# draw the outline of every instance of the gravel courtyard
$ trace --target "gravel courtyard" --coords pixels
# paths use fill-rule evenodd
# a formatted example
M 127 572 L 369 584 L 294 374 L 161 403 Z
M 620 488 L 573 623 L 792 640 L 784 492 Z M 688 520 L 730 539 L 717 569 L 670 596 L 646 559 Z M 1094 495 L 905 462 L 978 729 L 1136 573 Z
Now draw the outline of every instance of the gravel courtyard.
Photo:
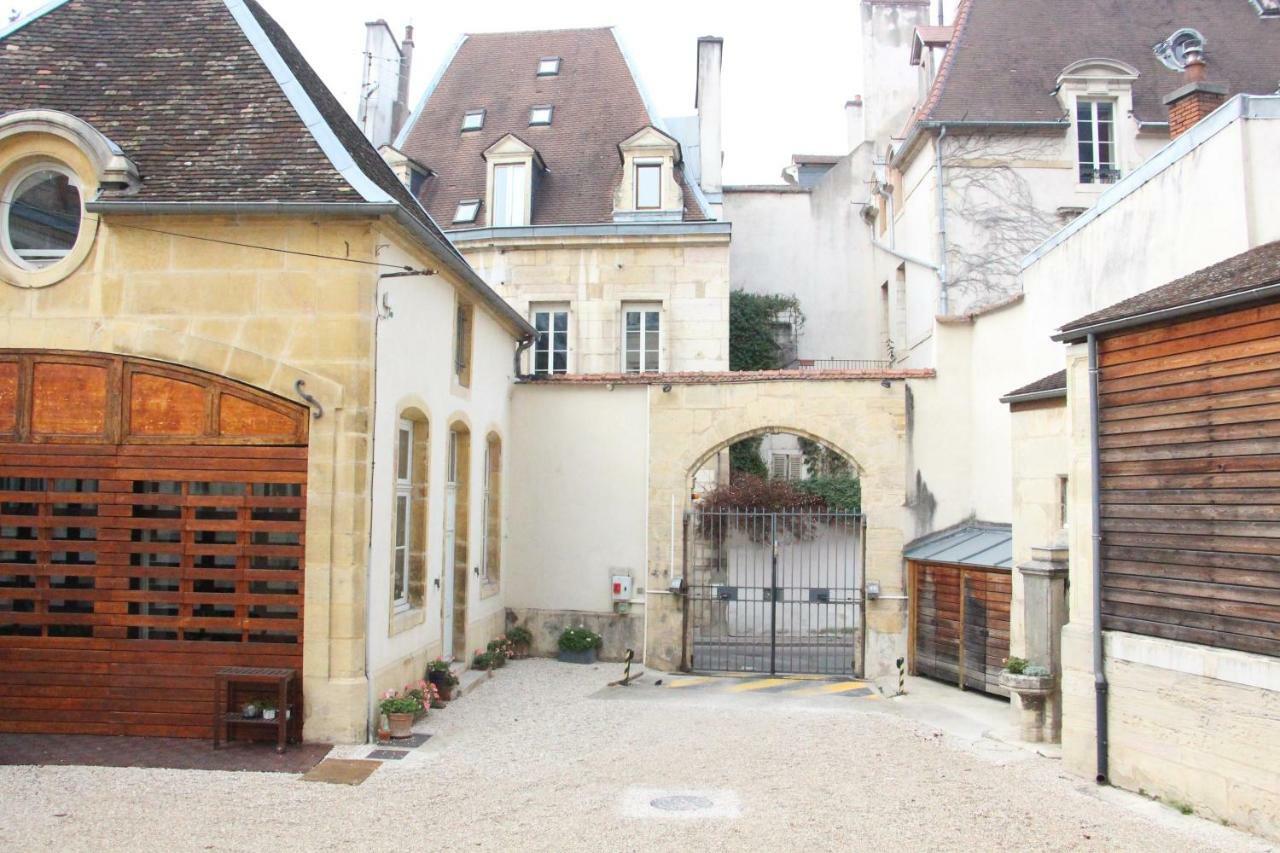
M 796 850 L 800 849 L 1145 850 L 1267 849 L 1260 843 L 1159 806 L 1160 819 L 1096 794 L 1088 783 L 1066 776 L 1057 762 L 1025 753 L 998 761 L 933 729 L 893 714 L 890 701 L 863 699 L 787 702 L 746 695 L 728 701 L 647 685 L 606 689 L 616 667 L 580 667 L 536 660 L 513 663 L 448 710 L 433 713 L 422 728 L 435 736 L 407 760 L 386 763 L 359 787 L 308 783 L 284 774 L 62 767 L 0 767 L 0 845 L 13 850 L 391 850 Z M 715 802 L 711 815 L 677 811 L 660 816 L 642 806 L 662 794 L 694 794 Z M 343 749 L 341 755 L 359 758 L 365 750 Z

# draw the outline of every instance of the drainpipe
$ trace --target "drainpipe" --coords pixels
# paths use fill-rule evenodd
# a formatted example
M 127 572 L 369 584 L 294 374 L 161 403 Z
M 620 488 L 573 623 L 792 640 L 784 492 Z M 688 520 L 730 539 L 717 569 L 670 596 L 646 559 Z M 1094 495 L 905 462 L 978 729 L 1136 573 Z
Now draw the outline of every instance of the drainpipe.
M 1091 506 L 1092 539 L 1091 550 L 1093 571 L 1092 586 L 1092 608 L 1093 624 L 1092 643 L 1095 690 L 1096 753 L 1096 783 L 1105 785 L 1108 780 L 1108 684 L 1104 669 L 1105 658 L 1102 622 L 1102 574 L 1101 551 L 1102 541 L 1100 499 L 1101 482 L 1099 440 L 1099 377 L 1097 339 L 1091 332 L 1087 337 L 1090 398 L 1090 449 L 1092 489 Z
M 938 271 L 940 286 L 939 306 L 941 314 L 948 314 L 949 308 L 947 258 L 946 213 L 943 149 L 943 144 L 947 131 L 947 125 L 941 125 L 936 142 L 936 169 L 938 189 L 938 220 L 939 254 Z

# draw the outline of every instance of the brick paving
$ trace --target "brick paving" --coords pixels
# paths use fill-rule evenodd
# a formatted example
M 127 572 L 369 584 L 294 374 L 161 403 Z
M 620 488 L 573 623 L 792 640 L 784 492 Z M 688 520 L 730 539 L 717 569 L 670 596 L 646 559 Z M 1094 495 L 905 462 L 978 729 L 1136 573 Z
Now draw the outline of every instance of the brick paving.
M 274 742 L 232 742 L 215 751 L 209 740 L 176 738 L 153 738 L 120 736 L 0 734 L 0 765 L 70 765 L 108 767 L 130 767 L 193 770 L 250 771 L 299 774 L 307 772 L 327 755 L 332 745 L 315 743 L 291 744 L 283 755 L 276 754 Z

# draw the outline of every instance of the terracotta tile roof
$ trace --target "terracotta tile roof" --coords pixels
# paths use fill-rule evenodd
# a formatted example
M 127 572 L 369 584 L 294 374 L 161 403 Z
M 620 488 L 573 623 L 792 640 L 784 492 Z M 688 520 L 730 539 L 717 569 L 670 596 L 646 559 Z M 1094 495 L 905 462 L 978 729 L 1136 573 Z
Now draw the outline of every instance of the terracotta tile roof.
M 909 369 L 905 370 L 863 370 L 859 371 L 821 370 L 731 371 L 644 373 L 572 374 L 544 377 L 523 377 L 528 384 L 550 385 L 597 385 L 601 384 L 654 385 L 724 384 L 767 381 L 836 381 L 932 378 L 936 375 L 933 369 Z
M 117 144 L 138 167 L 142 183 L 132 201 L 359 203 L 365 200 L 324 152 L 223 0 L 72 0 L 21 26 L 1 41 L 0 56 L 0 114 L 23 109 L 51 109 L 69 113 L 87 121 Z M 277 24 L 254 0 L 246 0 L 246 7 L 315 106 L 325 123 L 364 175 L 430 229 L 435 226 L 392 173 Z
M 1065 369 L 1039 379 L 1010 392 L 1001 398 L 1001 402 L 1018 402 L 1017 398 L 1026 397 L 1032 397 L 1039 398 L 1066 394 L 1066 373 Z
M 985 0 L 963 0 L 957 12 L 952 43 L 929 95 L 916 118 L 937 121 L 1043 121 L 1063 118 L 1063 111 L 1053 93 L 1059 73 L 1074 61 L 1096 57 L 1119 60 L 1137 68 L 1140 75 L 1133 85 L 1135 118 L 1148 122 L 1168 121 L 1162 97 L 1183 83 L 1180 74 L 1163 66 L 1151 48 L 1184 26 L 1199 30 L 1206 38 L 1209 81 L 1227 84 L 1230 93 L 1271 94 L 1280 80 L 1280 20 L 1261 18 L 1249 0 Z
M 1193 310 L 1203 302 L 1270 285 L 1280 285 L 1280 240 L 1255 248 L 1151 290 L 1122 301 L 1066 324 L 1055 338 L 1070 341 L 1083 339 L 1088 328 L 1139 318 L 1153 313 L 1185 308 Z M 1280 300 L 1280 291 L 1270 296 L 1270 300 Z
M 654 122 L 611 28 L 535 32 L 468 34 L 397 147 L 436 173 L 425 182 L 420 197 L 429 212 L 448 228 L 459 200 L 485 197 L 486 165 L 481 153 L 508 133 L 515 133 L 540 153 L 548 168 L 535 192 L 531 225 L 612 222 L 613 194 L 623 174 L 618 144 Z M 685 221 L 705 219 L 682 171 Z M 554 106 L 552 125 L 529 127 L 529 109 L 536 105 Z M 461 133 L 460 128 L 465 111 L 485 109 L 483 130 Z M 559 75 L 536 76 L 539 58 L 561 57 Z

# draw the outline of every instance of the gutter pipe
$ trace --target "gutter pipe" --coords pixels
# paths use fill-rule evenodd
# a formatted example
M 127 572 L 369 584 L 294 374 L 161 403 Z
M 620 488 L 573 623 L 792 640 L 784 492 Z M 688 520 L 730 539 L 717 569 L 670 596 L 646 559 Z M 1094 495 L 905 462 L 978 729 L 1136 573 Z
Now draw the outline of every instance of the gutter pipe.
M 1092 541 L 1091 545 L 1092 567 L 1092 642 L 1095 697 L 1096 782 L 1101 785 L 1108 783 L 1109 736 L 1107 712 L 1109 687 L 1105 672 L 1105 654 L 1102 621 L 1102 566 L 1101 559 L 1102 541 L 1100 499 L 1101 479 L 1099 441 L 1099 379 L 1097 337 L 1092 333 L 1087 337 L 1090 399 L 1090 447 L 1092 490 L 1091 505 Z

